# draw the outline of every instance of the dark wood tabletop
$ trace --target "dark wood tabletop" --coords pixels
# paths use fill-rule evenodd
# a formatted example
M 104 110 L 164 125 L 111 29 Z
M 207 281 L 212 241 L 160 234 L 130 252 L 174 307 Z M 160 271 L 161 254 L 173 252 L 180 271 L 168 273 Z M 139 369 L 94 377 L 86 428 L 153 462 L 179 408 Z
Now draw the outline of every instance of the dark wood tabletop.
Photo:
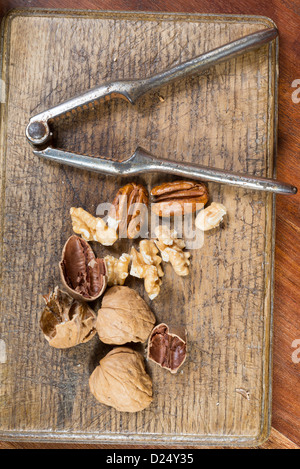
M 268 449 L 289 448 L 300 449 L 300 402 L 299 395 L 300 373 L 300 317 L 299 312 L 300 296 L 300 191 L 294 196 L 277 196 L 276 213 L 275 291 L 274 300 L 273 379 L 272 431 L 270 438 L 262 447 Z M 205 13 L 262 15 L 271 18 L 278 26 L 280 41 L 279 68 L 279 113 L 277 175 L 278 179 L 291 183 L 300 189 L 300 167 L 299 163 L 300 143 L 300 72 L 299 68 L 300 58 L 300 5 L 299 0 L 234 0 L 173 0 L 117 0 L 113 2 L 106 0 L 77 0 L 76 9 L 86 9 L 136 11 L 189 12 Z M 71 9 L 76 5 L 70 0 L 0 0 L 0 19 L 11 9 L 22 7 L 64 8 Z M 71 445 L 25 443 L 0 441 L 0 449 L 14 449 L 75 448 L 82 449 L 87 446 L 81 444 Z M 88 448 L 118 448 L 111 445 L 89 445 Z

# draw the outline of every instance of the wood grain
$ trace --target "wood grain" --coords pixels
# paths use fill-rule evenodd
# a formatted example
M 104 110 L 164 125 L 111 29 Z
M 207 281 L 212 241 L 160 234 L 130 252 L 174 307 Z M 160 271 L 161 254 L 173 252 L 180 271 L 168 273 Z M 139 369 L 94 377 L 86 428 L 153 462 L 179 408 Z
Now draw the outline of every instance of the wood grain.
M 258 3 L 254 0 L 216 0 L 212 3 L 208 0 L 175 0 L 171 2 L 158 0 L 143 0 L 139 2 L 132 0 L 118 0 L 112 4 L 106 0 L 78 0 L 77 7 L 84 9 L 104 9 L 166 11 L 200 12 L 204 13 L 251 14 L 263 15 L 273 18 L 279 29 L 280 39 L 279 114 L 279 139 L 277 165 L 278 178 L 300 186 L 300 175 L 296 157 L 299 152 L 299 141 L 300 105 L 292 102 L 291 95 L 294 90 L 291 86 L 292 81 L 299 77 L 298 68 L 300 57 L 299 33 L 300 13 L 295 0 L 262 0 Z M 300 336 L 300 325 L 297 321 L 300 299 L 300 279 L 298 253 L 294 248 L 300 241 L 299 229 L 300 225 L 299 214 L 299 195 L 291 197 L 277 197 L 276 238 L 274 337 L 273 400 L 272 425 L 300 444 L 300 408 L 298 395 L 299 365 L 291 362 L 292 342 Z M 69 8 L 74 6 L 70 0 L 2 0 L 0 6 L 0 15 L 3 16 L 10 8 L 32 6 L 54 8 Z M 26 443 L 12 443 L 13 447 L 26 447 Z M 40 448 L 40 444 L 28 443 L 32 447 Z M 282 447 L 279 440 L 274 447 Z M 7 447 L 10 443 L 2 443 Z
M 7 288 L 1 304 L 3 324 L 2 338 L 6 344 L 8 361 L 1 366 L 2 378 L 1 398 L 4 405 L 0 417 L 1 427 L 21 438 L 42 438 L 66 441 L 78 440 L 143 443 L 216 444 L 248 445 L 261 443 L 267 437 L 269 425 L 269 369 L 271 276 L 272 196 L 210 183 L 211 199 L 225 204 L 228 209 L 226 228 L 205 236 L 203 248 L 192 250 L 192 266 L 189 278 L 178 278 L 167 264 L 160 296 L 150 304 L 158 322 L 176 323 L 187 327 L 189 348 L 188 361 L 177 376 L 166 373 L 151 363 L 147 364 L 154 383 L 154 402 L 148 409 L 137 414 L 123 414 L 95 403 L 88 389 L 88 377 L 108 348 L 96 340 L 67 351 L 51 350 L 37 326 L 43 301 L 41 296 L 59 282 L 57 265 L 64 242 L 72 233 L 69 211 L 70 206 L 81 206 L 94 214 L 99 203 L 112 200 L 117 189 L 126 182 L 40 161 L 32 152 L 24 137 L 24 129 L 31 115 L 105 81 L 148 75 L 249 33 L 272 25 L 267 20 L 226 18 L 116 14 L 96 15 L 27 13 L 19 12 L 7 19 L 5 34 L 5 79 L 9 85 L 2 137 L 5 158 L 3 162 L 3 259 L 2 282 Z M 272 175 L 275 49 L 273 44 L 216 67 L 203 76 L 186 79 L 158 90 L 163 101 L 153 92 L 132 107 L 121 101 L 113 101 L 100 106 L 94 111 L 64 120 L 55 136 L 56 146 L 92 155 L 104 155 L 119 159 L 129 156 L 138 144 L 157 155 L 260 175 Z M 146 176 L 139 179 L 149 188 L 164 181 L 160 175 Z M 125 240 L 109 250 L 119 254 L 130 249 Z M 131 279 L 128 283 L 145 296 L 143 285 Z M 109 251 L 94 245 L 97 255 L 105 256 Z M 20 49 L 22 38 L 26 38 L 26 48 Z M 21 254 L 12 257 L 12 249 Z M 60 47 L 65 41 L 69 48 Z
M 8 442 L 0 442 L 0 449 L 66 449 L 64 448 L 73 449 L 96 449 L 103 448 L 107 449 L 120 450 L 124 449 L 124 446 L 116 445 L 107 445 L 91 444 L 87 445 L 81 444 L 68 444 L 46 443 L 18 442 Z M 259 446 L 259 449 L 300 449 L 297 445 L 273 428 L 272 429 L 270 436 L 266 442 Z M 227 447 L 208 447 L 202 446 L 201 449 L 228 449 Z M 136 449 L 141 447 L 134 445 L 129 445 L 125 447 L 128 449 Z M 232 447 L 230 449 L 238 449 L 236 448 Z M 152 448 L 157 449 L 155 446 Z M 165 449 L 167 447 L 161 447 Z M 244 448 L 237 448 L 242 449 Z

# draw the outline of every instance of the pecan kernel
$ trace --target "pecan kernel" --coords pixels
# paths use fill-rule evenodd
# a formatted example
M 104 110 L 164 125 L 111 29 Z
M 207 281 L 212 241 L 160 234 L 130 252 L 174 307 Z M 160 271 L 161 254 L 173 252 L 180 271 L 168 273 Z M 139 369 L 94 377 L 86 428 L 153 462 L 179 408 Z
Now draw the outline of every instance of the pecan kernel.
M 135 238 L 140 232 L 145 220 L 143 210 L 148 207 L 149 198 L 147 189 L 141 184 L 129 183 L 119 189 L 112 203 L 113 206 L 109 213 L 109 217 L 117 220 L 118 224 L 119 237 L 127 237 L 131 239 Z
M 152 205 L 152 211 L 157 215 L 163 217 L 176 216 L 194 212 L 200 207 L 196 204 L 201 204 L 205 205 L 207 203 L 209 196 L 207 186 L 203 183 L 199 183 L 192 181 L 174 181 L 157 186 L 152 189 L 151 194 L 154 198 L 154 202 Z

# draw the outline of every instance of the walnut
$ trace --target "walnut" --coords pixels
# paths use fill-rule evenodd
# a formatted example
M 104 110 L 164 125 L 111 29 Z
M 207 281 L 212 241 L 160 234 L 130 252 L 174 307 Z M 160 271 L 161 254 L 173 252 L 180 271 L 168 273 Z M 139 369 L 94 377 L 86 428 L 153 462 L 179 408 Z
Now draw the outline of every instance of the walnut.
M 143 358 L 141 354 L 127 347 L 117 347 L 112 350 L 103 358 L 95 369 L 90 377 L 89 382 L 90 391 L 99 402 L 112 407 L 122 412 L 137 412 L 143 410 L 151 404 L 152 400 L 152 382 L 150 377 L 146 372 Z
M 146 265 L 153 265 L 157 268 L 158 274 L 161 278 L 163 275 L 163 271 L 161 265 L 162 259 L 158 254 L 158 250 L 153 241 L 154 240 L 145 240 L 145 239 L 140 241 L 139 246 L 140 255 L 141 255 L 143 260 Z
M 73 230 L 76 234 L 80 234 L 85 241 L 96 241 L 100 243 L 105 246 L 109 246 L 113 245 L 118 238 L 117 231 L 117 224 L 115 220 L 109 219 L 107 225 L 104 220 L 99 217 L 95 217 L 83 209 L 79 208 L 71 207 L 70 212 L 72 223 Z
M 96 320 L 96 316 L 93 310 L 85 302 L 79 301 L 73 298 L 65 292 L 56 287 L 54 291 L 43 297 L 45 301 L 46 305 L 42 313 L 40 320 L 40 326 L 46 339 L 52 347 L 59 348 L 69 348 L 88 341 L 96 334 L 95 324 Z
M 129 183 L 119 189 L 112 203 L 112 207 L 109 213 L 109 219 L 115 219 L 118 225 L 119 237 L 127 237 L 130 239 L 136 238 L 140 233 L 145 221 L 145 213 L 147 210 L 149 197 L 148 199 L 148 190 L 141 184 Z
M 145 290 L 149 296 L 150 300 L 152 300 L 157 297 L 160 292 L 160 288 L 162 283 L 162 281 L 159 275 L 158 269 L 155 265 L 151 265 L 149 266 L 148 266 L 145 272 L 144 279 L 144 284 Z
M 103 343 L 121 345 L 130 342 L 145 342 L 147 339 L 155 323 L 155 317 L 147 304 L 135 290 L 125 286 L 115 286 L 108 289 L 103 297 L 101 307 L 98 312 L 96 324 L 96 329 L 100 339 Z
M 83 239 L 73 234 L 67 241 L 63 249 L 61 262 L 59 263 L 59 267 L 62 281 L 65 288 L 72 297 L 86 301 L 92 301 L 100 297 L 104 291 L 107 285 L 106 267 L 104 259 L 96 258 L 93 251 L 88 243 Z
M 144 278 L 146 272 L 146 268 L 148 267 L 145 263 L 141 254 L 133 247 L 132 246 L 130 253 L 132 264 L 131 263 L 130 275 L 131 275 L 138 278 Z
M 164 323 L 161 323 L 152 330 L 148 343 L 147 356 L 149 360 L 153 361 L 163 368 L 167 369 L 172 373 L 176 373 L 186 359 L 186 330 L 180 326 L 174 326 L 170 327 Z
M 181 216 L 185 214 L 192 213 L 199 209 L 199 204 L 206 204 L 209 197 L 207 186 L 200 182 L 179 180 L 179 181 L 164 183 L 158 186 L 156 186 L 151 190 L 151 194 L 154 198 L 154 202 L 151 206 L 151 210 L 157 215 L 163 217 Z
M 190 253 L 183 250 L 185 246 L 185 243 L 183 239 L 178 239 L 176 230 L 171 230 L 165 225 L 160 226 L 156 226 L 155 233 L 158 239 L 154 241 L 156 245 L 160 251 L 163 261 L 170 262 L 176 274 L 180 276 L 185 276 L 189 274 L 190 257 Z
M 130 275 L 144 279 L 144 284 L 146 292 L 151 300 L 155 298 L 159 294 L 162 281 L 160 277 L 164 275 L 161 265 L 162 259 L 157 253 L 159 252 L 152 240 L 143 240 L 139 242 L 140 252 L 138 252 L 133 246 L 131 250 L 131 258 L 132 262 L 131 266 Z
M 195 224 L 197 228 L 203 231 L 210 230 L 217 227 L 222 222 L 223 218 L 226 214 L 226 210 L 225 206 L 219 203 L 212 202 L 208 207 L 200 211 L 197 215 L 195 220 Z
M 131 259 L 129 254 L 123 253 L 118 259 L 111 255 L 107 255 L 104 259 L 106 264 L 107 270 L 107 278 L 108 286 L 117 285 L 124 285 L 125 281 L 129 274 L 128 270 L 129 268 L 129 264 Z

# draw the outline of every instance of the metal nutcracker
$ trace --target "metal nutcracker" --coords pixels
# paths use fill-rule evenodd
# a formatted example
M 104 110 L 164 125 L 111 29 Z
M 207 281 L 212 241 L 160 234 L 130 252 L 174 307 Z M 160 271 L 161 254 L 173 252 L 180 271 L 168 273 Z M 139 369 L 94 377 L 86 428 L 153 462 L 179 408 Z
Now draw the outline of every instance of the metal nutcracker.
M 34 154 L 52 161 L 91 171 L 114 176 L 129 176 L 152 172 L 166 173 L 187 178 L 205 181 L 209 181 L 261 191 L 266 191 L 281 194 L 296 194 L 297 188 L 292 185 L 269 178 L 252 176 L 190 163 L 184 163 L 158 158 L 139 146 L 131 157 L 122 161 L 115 161 L 101 157 L 92 157 L 64 151 L 51 147 L 52 134 L 51 127 L 55 120 L 61 116 L 70 114 L 79 108 L 86 109 L 101 101 L 119 98 L 125 99 L 132 104 L 145 93 L 184 77 L 201 73 L 210 67 L 238 56 L 248 51 L 252 51 L 277 38 L 278 32 L 276 28 L 262 30 L 221 46 L 148 78 L 117 81 L 106 83 L 77 96 L 32 117 L 26 129 L 27 140 L 34 146 Z

